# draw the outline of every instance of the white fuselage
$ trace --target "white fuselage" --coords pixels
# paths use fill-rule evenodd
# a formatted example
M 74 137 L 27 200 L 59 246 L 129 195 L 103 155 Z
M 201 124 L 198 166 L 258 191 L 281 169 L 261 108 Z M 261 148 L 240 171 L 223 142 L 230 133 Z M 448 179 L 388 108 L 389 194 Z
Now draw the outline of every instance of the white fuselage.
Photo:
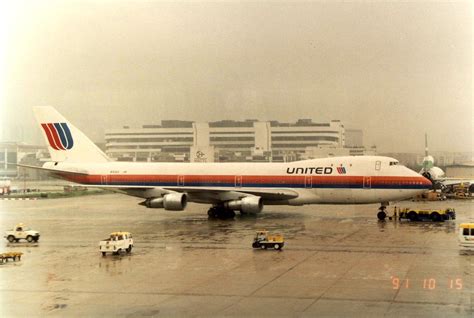
M 396 201 L 412 197 L 430 188 L 431 182 L 419 174 L 399 164 L 397 160 L 391 158 L 378 156 L 350 156 L 308 160 L 286 163 L 149 163 L 113 162 L 80 164 L 82 163 L 46 163 L 45 168 L 74 172 L 75 174 L 61 173 L 60 177 L 70 181 L 86 185 L 118 187 L 151 187 L 170 190 L 174 189 L 186 192 L 186 189 L 201 189 L 206 192 L 215 189 L 233 191 L 237 192 L 252 189 L 261 191 L 268 190 L 292 190 L 298 194 L 296 198 L 285 200 L 265 201 L 265 204 L 287 204 L 292 205 L 315 204 L 344 204 L 385 202 Z M 205 200 L 196 200 L 196 202 L 205 202 Z

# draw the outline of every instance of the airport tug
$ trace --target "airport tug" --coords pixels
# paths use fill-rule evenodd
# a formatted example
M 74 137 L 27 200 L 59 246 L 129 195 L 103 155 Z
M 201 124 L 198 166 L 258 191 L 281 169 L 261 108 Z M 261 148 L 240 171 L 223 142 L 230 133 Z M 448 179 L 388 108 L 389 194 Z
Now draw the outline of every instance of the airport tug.
M 260 230 L 262 231 L 257 231 L 252 245 L 253 248 L 260 248 L 262 249 L 273 248 L 276 250 L 281 250 L 281 249 L 284 245 L 284 239 L 282 235 L 278 234 L 270 235 L 268 231 L 264 230 Z
M 408 219 L 411 221 L 422 221 L 426 220 L 436 222 L 441 222 L 451 220 L 456 220 L 456 214 L 455 209 L 451 208 L 439 209 L 422 209 L 404 208 L 400 208 L 398 212 L 398 216 L 399 220 L 404 219 Z
M 126 253 L 131 253 L 133 246 L 133 239 L 131 233 L 127 232 L 111 232 L 110 237 L 99 242 L 99 249 L 103 256 L 105 256 L 107 252 L 112 253 L 113 255 L 117 255 L 124 250 Z

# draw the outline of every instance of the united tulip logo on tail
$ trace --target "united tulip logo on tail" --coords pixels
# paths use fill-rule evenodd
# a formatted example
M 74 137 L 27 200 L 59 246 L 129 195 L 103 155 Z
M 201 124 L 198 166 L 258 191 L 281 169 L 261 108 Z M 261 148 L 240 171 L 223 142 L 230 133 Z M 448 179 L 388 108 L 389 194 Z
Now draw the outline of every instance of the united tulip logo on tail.
M 47 136 L 48 141 L 51 147 L 56 150 L 61 150 L 72 149 L 74 142 L 70 130 L 66 123 L 42 123 L 41 125 Z

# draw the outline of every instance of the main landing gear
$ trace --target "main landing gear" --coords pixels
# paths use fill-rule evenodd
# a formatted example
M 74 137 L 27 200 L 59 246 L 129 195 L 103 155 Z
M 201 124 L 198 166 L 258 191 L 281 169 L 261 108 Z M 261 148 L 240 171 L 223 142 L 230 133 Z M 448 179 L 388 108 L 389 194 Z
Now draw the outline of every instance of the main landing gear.
M 234 218 L 236 214 L 235 213 L 233 210 L 226 209 L 222 206 L 212 206 L 208 211 L 208 216 L 211 218 L 227 219 Z
M 380 221 L 384 221 L 387 216 L 386 211 L 386 206 L 389 204 L 387 203 L 381 203 L 381 206 L 379 208 L 379 212 L 377 213 L 377 217 Z

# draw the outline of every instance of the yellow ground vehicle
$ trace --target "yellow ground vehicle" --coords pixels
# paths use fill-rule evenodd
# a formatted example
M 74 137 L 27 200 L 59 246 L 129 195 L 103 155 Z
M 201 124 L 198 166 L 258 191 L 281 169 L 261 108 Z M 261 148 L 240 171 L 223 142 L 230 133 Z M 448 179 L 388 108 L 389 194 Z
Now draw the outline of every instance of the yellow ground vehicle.
M 284 245 L 284 239 L 282 235 L 280 234 L 270 235 L 268 231 L 264 230 L 260 230 L 262 231 L 257 231 L 252 245 L 253 248 L 260 248 L 262 249 L 273 248 L 276 250 L 280 250 Z
M 468 183 L 461 183 L 461 184 L 453 186 L 453 191 L 455 194 L 455 198 L 458 199 L 466 199 L 470 198 L 469 185 Z
M 459 242 L 460 246 L 468 250 L 474 250 L 474 223 L 461 223 L 459 229 Z
M 398 213 L 399 219 L 408 219 L 411 221 L 430 220 L 435 222 L 439 222 L 447 220 L 455 220 L 456 216 L 455 210 L 453 208 L 439 209 L 421 209 L 405 208 L 401 208 Z

